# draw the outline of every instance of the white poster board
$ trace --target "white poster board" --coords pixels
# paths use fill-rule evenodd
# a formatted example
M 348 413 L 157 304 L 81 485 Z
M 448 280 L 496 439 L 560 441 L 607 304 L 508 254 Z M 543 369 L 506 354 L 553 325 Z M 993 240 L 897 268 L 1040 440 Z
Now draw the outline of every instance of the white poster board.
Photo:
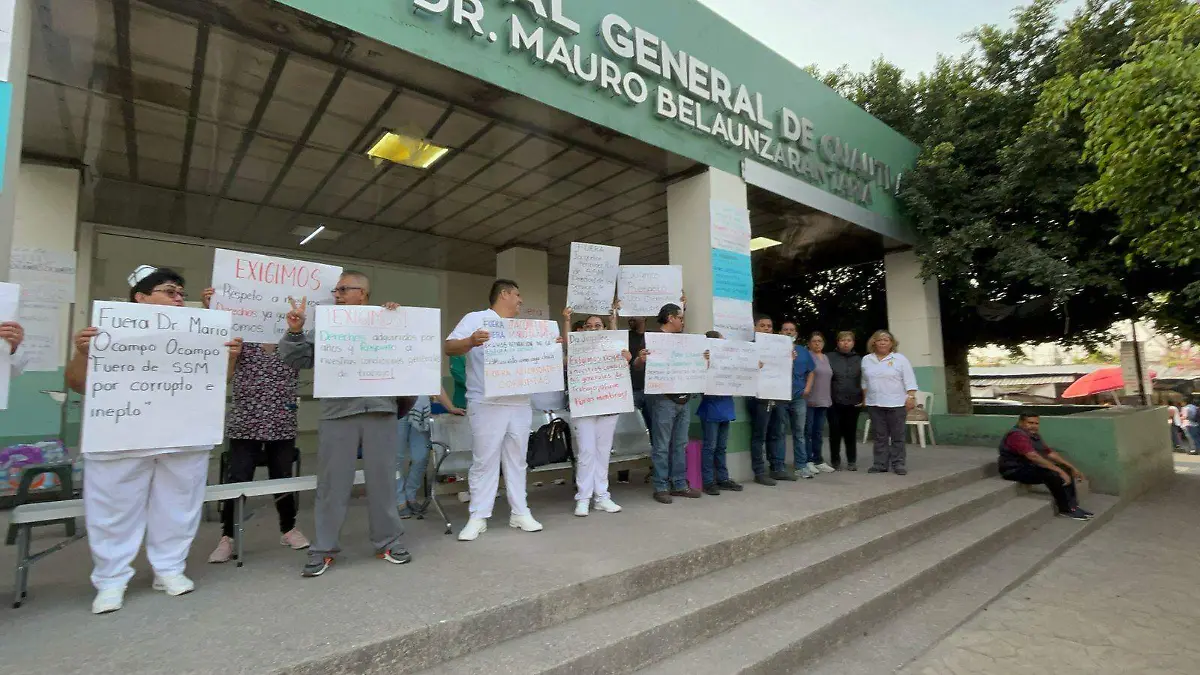
M 483 328 L 491 335 L 484 347 L 484 395 L 488 398 L 560 391 L 564 390 L 563 354 L 562 345 L 557 342 L 561 330 L 556 322 L 524 319 L 486 319 Z
M 707 383 L 704 393 L 709 395 L 753 397 L 758 395 L 759 375 L 759 346 L 752 342 L 737 341 L 720 339 L 707 339 L 710 358 Z
M 567 387 L 571 417 L 575 418 L 618 413 L 633 412 L 634 408 L 630 368 L 622 353 L 628 349 L 628 331 L 579 331 L 568 334 L 568 362 Z
M 388 397 L 398 396 L 437 395 L 441 392 L 441 360 L 440 309 L 404 307 L 391 310 L 376 306 L 344 306 L 319 306 L 315 309 L 313 394 L 315 398 Z
M 681 304 L 683 293 L 682 267 L 673 265 L 624 265 L 619 268 L 617 294 L 621 303 L 620 316 L 648 317 L 657 316 L 663 306 L 670 303 Z
M 713 297 L 713 320 L 714 330 L 720 332 L 725 339 L 745 341 L 753 341 L 755 334 L 753 328 L 754 324 L 752 303 L 740 300 L 720 297 Z
M 72 251 L 65 251 L 17 247 L 13 247 L 11 256 L 9 281 L 22 287 L 21 305 L 37 303 L 68 305 L 75 301 L 76 279 L 76 253 Z
M 522 304 L 519 313 L 519 318 L 527 319 L 550 320 L 550 314 L 548 306 L 542 305 L 530 305 Z
M 20 299 L 21 287 L 16 284 L 0 282 L 0 322 L 17 320 L 18 310 Z M 9 395 L 11 376 L 11 344 L 0 338 L 0 411 L 8 408 Z
M 707 340 L 703 335 L 653 332 L 645 334 L 646 347 L 649 352 L 645 368 L 645 394 L 679 394 L 704 392 L 707 384 L 707 371 L 708 363 L 703 354 L 708 349 Z
M 24 372 L 53 372 L 63 367 L 65 348 L 63 341 L 67 330 L 64 324 L 64 309 L 61 305 L 38 303 L 22 303 L 17 317 L 24 330 L 24 339 L 20 347 L 25 359 Z
M 221 249 L 215 249 L 212 284 L 215 292 L 210 304 L 211 309 L 231 311 L 233 319 L 233 335 L 254 343 L 276 343 L 287 331 L 286 316 L 291 308 L 288 300 L 305 298 L 308 311 L 319 305 L 333 305 L 333 290 L 342 272 L 341 267 L 271 256 Z
M 93 454 L 131 450 L 207 446 L 213 446 L 223 442 L 229 350 L 224 344 L 232 339 L 230 313 L 222 311 L 134 303 L 98 301 L 94 303 L 91 324 L 101 331 L 92 341 L 88 357 L 81 440 L 82 452 Z
M 757 355 L 763 366 L 759 372 L 757 397 L 766 400 L 792 400 L 792 381 L 794 344 L 791 337 L 783 335 L 756 333 L 755 337 L 759 350 Z
M 568 284 L 566 305 L 576 313 L 606 316 L 611 313 L 619 271 L 620 248 L 603 245 L 578 242 L 571 243 Z
M 711 233 L 710 241 L 712 249 L 718 249 L 749 256 L 750 254 L 751 226 L 749 210 L 718 200 L 710 201 Z

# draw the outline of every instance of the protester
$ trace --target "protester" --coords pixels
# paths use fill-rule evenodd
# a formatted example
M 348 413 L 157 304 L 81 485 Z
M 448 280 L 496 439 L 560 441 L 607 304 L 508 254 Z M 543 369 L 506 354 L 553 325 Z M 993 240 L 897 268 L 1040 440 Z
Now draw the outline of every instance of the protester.
M 83 497 L 87 537 L 93 560 L 92 582 L 97 591 L 91 610 L 97 615 L 122 609 L 126 588 L 134 573 L 132 563 L 145 539 L 146 556 L 155 574 L 152 587 L 174 597 L 194 591 L 195 585 L 185 574 L 186 560 L 200 521 L 208 472 L 210 446 L 192 446 L 85 454 Z M 131 303 L 183 307 L 186 297 L 184 278 L 173 270 L 141 265 L 128 278 Z M 100 332 L 96 327 L 87 327 L 74 335 L 75 352 L 66 368 L 66 384 L 73 390 L 87 396 L 88 355 L 92 340 Z M 228 342 L 230 376 L 242 349 L 241 338 Z
M 861 356 L 854 351 L 855 337 L 852 332 L 844 331 L 838 334 L 837 349 L 828 355 L 828 361 L 832 371 L 831 390 L 832 405 L 829 410 L 830 452 L 830 465 L 837 470 L 841 467 L 840 445 L 845 444 L 846 467 L 850 471 L 857 471 L 857 426 L 863 398 Z
M 415 400 L 411 409 L 405 412 L 398 410 L 398 440 L 397 465 L 399 473 L 396 490 L 400 519 L 408 519 L 414 516 L 423 516 L 427 502 L 420 499 L 423 482 L 425 477 L 432 445 L 430 426 L 432 415 L 432 402 L 430 396 L 418 396 Z M 464 410 L 454 404 L 444 388 L 435 399 L 449 414 L 461 416 L 466 414 Z
M 22 373 L 28 362 L 28 352 L 19 352 L 19 348 L 24 339 L 24 328 L 19 322 L 13 321 L 0 322 L 0 338 L 10 343 L 10 375 L 14 377 Z
M 783 437 L 785 418 L 789 411 L 788 407 L 779 402 L 755 398 L 747 398 L 747 404 L 752 426 L 750 448 L 755 483 L 766 486 L 774 486 L 778 480 L 795 481 L 797 476 L 785 470 L 786 454 L 786 445 Z M 755 332 L 769 334 L 773 333 L 773 321 L 770 316 L 760 315 L 755 318 Z
M 887 473 L 889 469 L 898 475 L 907 475 L 905 438 L 907 411 L 915 408 L 917 385 L 915 375 L 908 359 L 895 351 L 900 345 L 887 330 L 879 330 L 872 335 L 867 344 L 868 353 L 861 362 L 863 392 L 874 437 L 874 462 L 868 473 Z
M 467 410 L 473 438 L 472 448 L 473 460 L 469 473 L 470 499 L 470 518 L 457 537 L 461 541 L 473 541 L 486 531 L 498 490 L 501 464 L 505 480 L 507 499 L 511 509 L 509 526 L 527 532 L 539 532 L 544 528 L 531 514 L 526 502 L 526 456 L 532 421 L 531 399 L 528 395 L 485 398 L 484 367 L 485 356 L 482 348 L 491 338 L 484 321 L 517 318 L 522 302 L 518 285 L 512 280 L 498 279 L 493 283 L 489 296 L 489 309 L 469 313 L 463 317 L 446 340 L 444 349 L 447 356 L 467 355 Z
M 825 341 L 821 332 L 813 332 L 808 341 L 808 350 L 815 364 L 810 393 L 806 398 L 807 406 L 806 426 L 808 435 L 808 449 L 810 461 L 815 464 L 815 468 L 822 472 L 832 473 L 838 469 L 823 461 L 822 456 L 823 435 L 828 409 L 832 406 L 831 383 L 833 374 L 828 357 L 823 352 Z
M 641 415 L 649 436 L 652 427 L 652 423 L 649 406 L 645 404 L 645 374 L 644 363 L 640 364 L 636 358 L 631 363 L 631 381 L 635 408 Z M 628 321 L 629 343 L 629 350 L 631 354 L 640 354 L 645 348 L 645 319 L 641 317 L 631 317 Z M 617 475 L 618 483 L 629 483 L 630 470 L 620 470 Z M 650 480 L 652 474 L 648 473 L 646 477 L 646 482 Z
M 711 496 L 719 496 L 722 489 L 737 492 L 743 491 L 743 486 L 731 480 L 726 463 L 727 445 L 730 423 L 736 419 L 733 397 L 704 395 L 697 410 L 702 426 L 702 456 L 701 467 L 703 491 Z M 706 337 L 712 339 L 725 339 L 718 331 L 708 331 Z
M 785 418 L 790 421 L 793 443 L 793 458 L 795 470 L 794 476 L 806 479 L 813 479 L 820 471 L 813 460 L 818 458 L 811 455 L 807 430 L 807 398 L 811 392 L 816 364 L 807 348 L 799 343 L 798 325 L 792 321 L 786 321 L 782 324 L 780 334 L 788 336 L 793 340 L 792 384 L 792 401 L 784 402 Z
M 1024 484 L 1044 484 L 1053 495 L 1058 515 L 1081 521 L 1091 519 L 1094 514 L 1081 508 L 1077 499 L 1075 482 L 1085 479 L 1084 475 L 1065 458 L 1045 444 L 1039 433 L 1040 419 L 1036 413 L 1021 413 L 1017 425 L 1005 435 L 1000 444 L 998 465 L 1002 478 Z
M 403 530 L 397 509 L 396 470 L 398 431 L 396 420 L 399 409 L 396 397 L 322 398 L 318 435 L 318 480 L 315 502 L 315 540 L 301 575 L 305 577 L 318 577 L 327 571 L 340 551 L 339 534 L 345 520 L 354 483 L 356 460 L 361 449 L 368 497 L 369 537 L 378 558 L 392 564 L 405 564 L 412 557 L 399 543 Z M 307 297 L 291 301 L 292 307 L 286 317 L 289 331 L 279 341 L 279 358 L 297 370 L 314 366 L 314 341 L 302 332 L 306 322 Z M 370 281 L 361 272 L 345 271 L 332 291 L 336 305 L 367 305 L 370 299 Z M 395 303 L 384 303 L 385 310 L 395 310 L 400 306 Z
M 653 425 L 652 430 L 653 498 L 661 504 L 671 504 L 675 496 L 690 498 L 700 498 L 703 493 L 689 485 L 686 474 L 686 447 L 688 440 L 689 401 L 692 394 L 646 394 L 646 404 L 649 408 Z M 660 309 L 657 319 L 661 332 L 675 334 L 682 333 L 684 328 L 684 310 L 678 305 L 669 302 Z M 638 359 L 643 367 L 650 352 L 642 349 Z
M 608 414 L 573 418 L 572 422 L 575 445 L 575 468 L 577 488 L 574 516 L 587 517 L 593 501 L 596 509 L 609 513 L 621 512 L 621 507 L 612 500 L 609 490 L 609 466 L 619 414 Z M 599 316 L 592 315 L 582 322 L 577 322 L 575 331 L 600 331 L 605 329 L 603 321 Z M 610 319 L 610 330 L 616 330 L 619 301 L 614 303 Z M 563 310 L 564 338 L 573 310 L 569 307 Z M 627 366 L 632 360 L 631 351 L 624 349 L 620 356 Z

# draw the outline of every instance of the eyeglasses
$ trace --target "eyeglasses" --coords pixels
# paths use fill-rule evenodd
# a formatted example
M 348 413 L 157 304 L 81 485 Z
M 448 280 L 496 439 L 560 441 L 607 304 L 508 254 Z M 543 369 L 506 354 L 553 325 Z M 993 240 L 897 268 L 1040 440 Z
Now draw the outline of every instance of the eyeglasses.
M 173 299 L 177 298 L 182 300 L 186 300 L 187 296 L 186 292 L 182 289 L 173 286 L 171 287 L 156 288 L 151 291 L 151 294 L 156 293 L 161 293 L 168 297 Z
M 343 295 L 353 290 L 360 290 L 358 291 L 366 290 L 362 287 L 350 286 L 339 286 L 332 289 L 332 294 L 341 294 Z

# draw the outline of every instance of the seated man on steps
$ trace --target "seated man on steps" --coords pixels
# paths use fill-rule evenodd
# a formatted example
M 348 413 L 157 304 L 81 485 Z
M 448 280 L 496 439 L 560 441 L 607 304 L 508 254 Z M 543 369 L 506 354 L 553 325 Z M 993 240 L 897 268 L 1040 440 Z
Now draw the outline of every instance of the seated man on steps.
M 1084 479 L 1084 475 L 1064 457 L 1047 446 L 1039 435 L 1040 418 L 1037 414 L 1023 413 L 1019 416 L 1017 426 L 1008 432 L 1000 443 L 999 452 L 999 470 L 1002 478 L 1028 485 L 1044 484 L 1054 497 L 1058 515 L 1078 520 L 1090 520 L 1094 514 L 1079 507 L 1076 495 L 1075 481 Z

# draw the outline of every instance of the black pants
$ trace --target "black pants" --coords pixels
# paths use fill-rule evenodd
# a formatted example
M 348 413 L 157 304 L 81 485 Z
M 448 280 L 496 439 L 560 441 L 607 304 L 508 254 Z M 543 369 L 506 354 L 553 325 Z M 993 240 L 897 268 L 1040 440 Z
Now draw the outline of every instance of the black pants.
M 260 448 L 265 452 L 269 479 L 290 478 L 295 455 L 295 439 L 272 441 L 237 439 L 229 439 L 230 457 L 226 482 L 247 482 L 253 480 L 256 466 L 255 457 Z M 297 505 L 293 492 L 275 496 L 275 502 L 279 517 L 281 533 L 287 533 L 295 527 Z M 223 506 L 223 535 L 233 537 L 234 525 L 235 500 L 227 500 Z
M 1055 471 L 1031 463 L 1024 465 L 1001 468 L 1001 474 L 1004 479 L 1029 485 L 1044 484 L 1052 494 L 1059 512 L 1066 513 L 1078 506 L 1074 478 L 1065 485 L 1060 475 Z
M 840 444 L 844 443 L 847 463 L 857 464 L 857 425 L 860 412 L 860 406 L 834 403 L 828 412 L 830 459 L 830 464 L 836 468 L 841 466 Z

